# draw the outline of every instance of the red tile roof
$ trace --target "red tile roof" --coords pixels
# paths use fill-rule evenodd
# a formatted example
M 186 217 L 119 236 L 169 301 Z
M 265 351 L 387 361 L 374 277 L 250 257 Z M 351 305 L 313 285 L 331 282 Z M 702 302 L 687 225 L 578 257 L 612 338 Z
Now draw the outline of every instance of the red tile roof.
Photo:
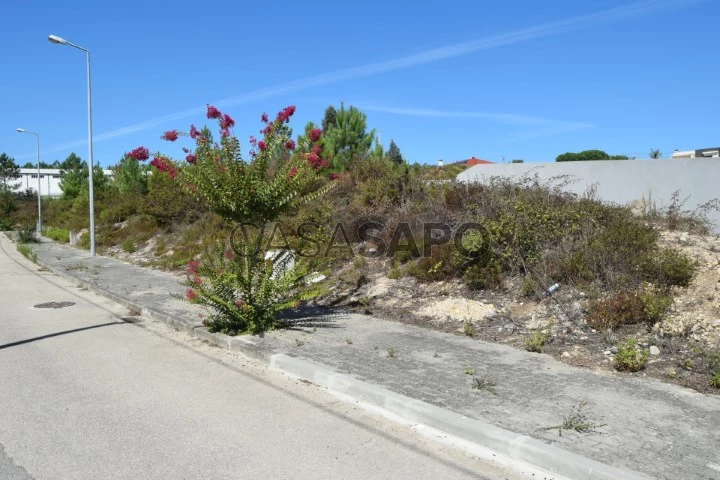
M 462 162 L 463 163 L 468 166 L 472 166 L 480 164 L 491 164 L 495 163 L 487 160 L 486 160 L 475 158 L 473 155 L 473 157 Z

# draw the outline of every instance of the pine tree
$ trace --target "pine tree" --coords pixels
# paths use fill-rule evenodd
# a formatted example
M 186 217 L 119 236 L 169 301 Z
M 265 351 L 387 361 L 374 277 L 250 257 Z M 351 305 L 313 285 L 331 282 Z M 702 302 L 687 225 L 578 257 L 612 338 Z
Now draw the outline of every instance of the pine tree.
M 387 156 L 394 164 L 399 165 L 406 162 L 405 161 L 399 149 L 393 140 L 391 140 L 387 153 Z

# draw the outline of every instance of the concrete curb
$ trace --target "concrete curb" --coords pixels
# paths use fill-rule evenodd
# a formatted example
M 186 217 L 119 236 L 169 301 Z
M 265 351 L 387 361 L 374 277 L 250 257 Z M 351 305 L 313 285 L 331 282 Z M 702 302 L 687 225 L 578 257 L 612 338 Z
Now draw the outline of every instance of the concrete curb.
M 518 434 L 391 391 L 356 379 L 320 364 L 279 353 L 270 357 L 269 365 L 273 368 L 319 385 L 332 392 L 341 394 L 390 412 L 404 419 L 426 425 L 487 448 L 516 461 L 526 463 L 567 478 L 593 480 L 637 480 L 651 478 L 635 472 L 610 466 L 545 443 L 525 435 Z
M 164 312 L 124 298 L 38 260 L 38 265 L 69 281 L 81 283 L 83 287 L 129 308 L 139 311 L 147 318 L 170 325 L 212 345 L 237 352 L 266 364 L 272 368 L 323 387 L 333 393 L 340 394 L 396 415 L 406 420 L 428 426 L 491 450 L 512 460 L 530 465 L 566 478 L 590 480 L 646 480 L 650 477 L 628 470 L 610 466 L 529 437 L 509 431 L 391 391 L 381 387 L 361 381 L 347 374 L 342 374 L 327 366 L 261 347 L 250 337 L 232 337 L 222 334 L 209 332 L 203 327 L 197 327 L 188 322 L 177 319 Z

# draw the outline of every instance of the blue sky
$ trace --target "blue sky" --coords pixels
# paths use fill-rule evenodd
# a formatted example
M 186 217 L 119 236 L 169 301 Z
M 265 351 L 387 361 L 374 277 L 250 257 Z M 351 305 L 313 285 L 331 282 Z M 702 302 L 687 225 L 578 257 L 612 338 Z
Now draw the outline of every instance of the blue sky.
M 656 0 L 636 2 L 597 0 L 403 2 L 372 1 L 254 2 L 125 1 L 121 2 L 37 0 L 4 4 L 0 34 L 0 149 L 23 163 L 36 160 L 34 137 L 14 131 L 20 127 L 40 133 L 42 161 L 62 160 L 72 151 L 87 159 L 86 65 L 84 51 L 47 42 L 51 33 L 90 50 L 92 66 L 94 157 L 103 167 L 116 163 L 124 152 L 141 145 L 182 159 L 181 144 L 160 141 L 163 131 L 210 123 L 203 114 L 209 102 L 236 119 L 235 134 L 244 142 L 261 128 L 259 118 L 264 111 L 272 115 L 288 104 L 298 108 L 290 126 L 299 134 L 308 120 L 319 122 L 327 105 L 355 105 L 367 114 L 368 128 L 376 128 L 385 147 L 393 138 L 408 161 L 422 163 L 450 162 L 473 156 L 499 162 L 520 158 L 528 162 L 553 161 L 557 154 L 594 148 L 645 158 L 652 147 L 666 152 L 720 146 L 720 72 L 717 23 L 720 5 L 716 0 Z

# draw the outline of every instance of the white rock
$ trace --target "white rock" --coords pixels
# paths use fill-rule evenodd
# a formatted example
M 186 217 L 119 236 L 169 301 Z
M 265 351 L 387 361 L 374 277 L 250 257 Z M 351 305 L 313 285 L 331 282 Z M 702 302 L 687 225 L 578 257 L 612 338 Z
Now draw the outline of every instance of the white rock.
M 656 345 L 655 347 L 654 345 L 650 347 L 650 354 L 655 356 L 660 354 L 660 350 Z
M 563 358 L 567 358 L 571 357 L 571 356 L 569 352 L 566 351 L 561 354 L 562 359 Z

